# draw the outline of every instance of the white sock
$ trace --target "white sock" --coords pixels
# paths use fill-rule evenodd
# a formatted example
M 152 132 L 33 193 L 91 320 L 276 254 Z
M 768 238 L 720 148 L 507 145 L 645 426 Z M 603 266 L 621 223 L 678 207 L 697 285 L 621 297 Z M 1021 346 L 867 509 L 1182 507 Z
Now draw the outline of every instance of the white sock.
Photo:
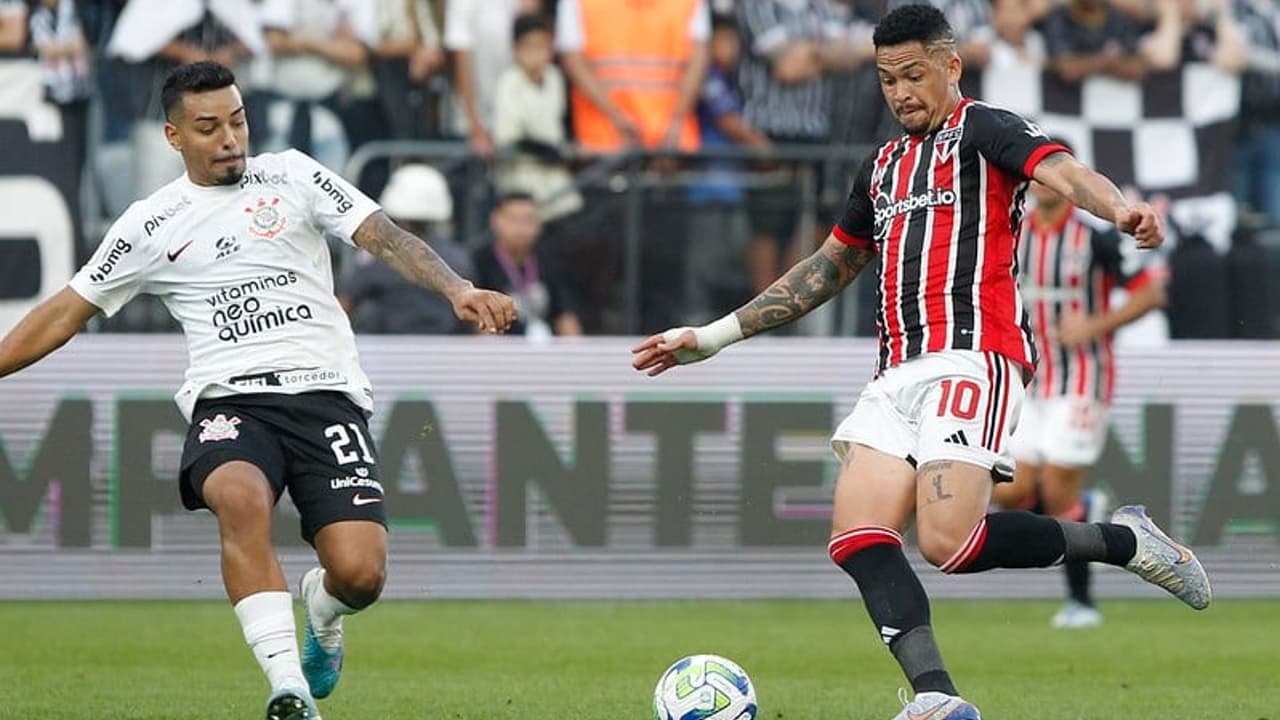
M 337 649 L 342 640 L 342 617 L 358 612 L 329 593 L 324 584 L 324 577 L 322 573 L 321 582 L 317 584 L 308 602 L 311 623 L 320 644 L 325 650 L 331 652 Z
M 249 595 L 235 605 L 234 609 L 242 627 L 245 639 L 262 669 L 266 675 L 273 691 L 286 687 L 310 689 L 301 669 L 291 594 L 286 591 L 268 591 Z

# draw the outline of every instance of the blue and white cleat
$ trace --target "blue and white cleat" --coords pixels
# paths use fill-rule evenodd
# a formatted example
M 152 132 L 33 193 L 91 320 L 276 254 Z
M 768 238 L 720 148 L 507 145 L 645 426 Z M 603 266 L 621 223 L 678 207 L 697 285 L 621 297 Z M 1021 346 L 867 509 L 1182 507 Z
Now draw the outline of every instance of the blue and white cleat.
M 265 720 L 322 720 L 311 693 L 306 690 L 300 688 L 282 688 L 272 693 L 266 702 Z
M 976 707 L 960 698 L 939 692 L 926 692 L 918 693 L 913 701 L 908 702 L 906 690 L 899 689 L 899 699 L 904 705 L 903 710 L 892 720 L 981 720 L 980 713 Z
M 300 582 L 300 593 L 303 604 L 305 621 L 305 634 L 301 657 L 301 664 L 304 676 L 310 686 L 313 697 L 319 699 L 327 698 L 333 691 L 339 680 L 343 664 L 344 650 L 340 626 L 335 630 L 338 642 L 335 649 L 331 651 L 325 649 L 316 633 L 311 620 L 310 607 L 310 598 L 317 589 L 322 586 L 325 572 L 323 568 L 317 567 L 305 573 Z
M 1111 522 L 1129 527 L 1137 539 L 1135 554 L 1125 568 L 1148 582 L 1160 586 L 1193 608 L 1199 610 L 1205 609 L 1212 601 L 1212 590 L 1205 570 L 1190 549 L 1172 540 L 1153 522 L 1142 505 L 1131 505 L 1118 508 L 1112 516 Z

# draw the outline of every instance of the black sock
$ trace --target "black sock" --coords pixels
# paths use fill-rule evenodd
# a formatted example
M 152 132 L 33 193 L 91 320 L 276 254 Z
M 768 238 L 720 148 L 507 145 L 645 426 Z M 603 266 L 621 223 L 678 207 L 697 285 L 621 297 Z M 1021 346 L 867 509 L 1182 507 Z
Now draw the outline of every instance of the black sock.
M 958 693 L 945 667 L 931 629 L 928 597 L 898 544 L 878 543 L 854 552 L 839 564 L 857 584 L 868 614 L 917 693 L 933 691 L 954 695 Z
M 1055 519 L 1025 511 L 1005 511 L 986 515 L 985 540 L 971 551 L 972 555 L 953 568 L 944 567 L 944 571 L 956 573 L 975 573 L 997 568 L 1025 568 L 1050 566 L 1063 558 L 1066 544 L 1060 523 Z
M 1136 552 L 1136 538 L 1131 529 L 1126 526 L 1109 523 L 1088 523 L 1064 521 L 1059 521 L 1065 540 L 1064 561 L 1097 561 L 1118 566 L 1124 566 L 1132 559 Z
M 1092 607 L 1093 605 L 1090 586 L 1091 572 L 1088 562 L 1072 560 L 1064 563 L 1064 572 L 1067 582 L 1069 598 L 1081 604 Z

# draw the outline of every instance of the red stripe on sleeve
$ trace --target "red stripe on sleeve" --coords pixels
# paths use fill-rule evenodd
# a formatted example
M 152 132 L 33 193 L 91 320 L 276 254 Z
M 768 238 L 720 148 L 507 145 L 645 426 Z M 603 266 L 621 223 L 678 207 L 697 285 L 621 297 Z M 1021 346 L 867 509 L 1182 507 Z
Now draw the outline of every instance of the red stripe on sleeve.
M 1071 155 L 1069 149 L 1062 145 L 1057 143 L 1051 143 L 1041 146 L 1034 150 L 1024 163 L 1023 170 L 1024 177 L 1028 178 L 1032 178 L 1035 169 L 1042 160 L 1049 155 L 1058 152 L 1063 152 Z
M 831 230 L 831 234 L 840 242 L 848 246 L 860 247 L 875 252 L 876 248 L 874 242 L 870 239 L 852 235 L 847 232 L 837 223 Z

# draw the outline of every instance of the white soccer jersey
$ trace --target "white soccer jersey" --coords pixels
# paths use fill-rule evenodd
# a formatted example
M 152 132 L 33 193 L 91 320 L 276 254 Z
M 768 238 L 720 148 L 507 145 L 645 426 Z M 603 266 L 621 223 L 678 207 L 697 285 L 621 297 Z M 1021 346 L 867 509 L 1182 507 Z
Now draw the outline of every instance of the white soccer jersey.
M 69 283 L 76 292 L 111 316 L 138 293 L 158 296 L 181 326 L 187 340 L 190 367 L 175 400 L 189 421 L 197 399 L 259 392 L 296 393 L 318 390 L 342 391 L 368 412 L 372 410 L 372 388 L 360 365 L 349 320 L 335 297 L 327 234 L 352 244 L 352 234 L 379 206 L 343 179 L 303 153 L 291 150 L 249 158 L 244 176 L 238 185 L 209 187 L 194 185 L 185 175 L 132 205 L 112 226 L 97 252 Z

